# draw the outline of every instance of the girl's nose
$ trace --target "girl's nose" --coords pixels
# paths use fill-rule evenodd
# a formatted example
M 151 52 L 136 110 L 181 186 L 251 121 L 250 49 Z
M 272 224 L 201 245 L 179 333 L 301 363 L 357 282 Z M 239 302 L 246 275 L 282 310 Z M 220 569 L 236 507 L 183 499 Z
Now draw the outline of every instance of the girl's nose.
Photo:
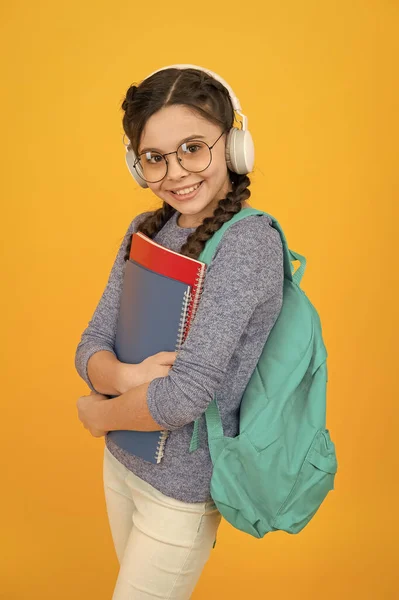
M 169 179 L 180 178 L 184 174 L 188 174 L 188 172 L 182 167 L 178 158 L 177 153 L 168 155 L 168 170 L 166 178 Z

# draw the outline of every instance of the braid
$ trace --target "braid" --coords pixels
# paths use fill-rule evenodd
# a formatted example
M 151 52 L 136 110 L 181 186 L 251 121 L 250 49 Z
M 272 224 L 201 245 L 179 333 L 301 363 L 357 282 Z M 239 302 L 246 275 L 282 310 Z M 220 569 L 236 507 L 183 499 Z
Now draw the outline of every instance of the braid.
M 138 88 L 134 85 L 133 85 L 131 86 L 130 86 L 122 103 L 121 107 L 124 111 L 130 113 L 129 109 L 130 109 L 136 92 Z
M 205 218 L 200 226 L 193 232 L 188 237 L 186 241 L 181 248 L 180 253 L 191 258 L 197 259 L 203 250 L 206 243 L 213 235 L 217 231 L 236 214 L 242 209 L 242 203 L 250 197 L 251 193 L 248 187 L 251 183 L 249 177 L 244 174 L 235 176 L 235 186 L 233 182 L 233 191 L 228 192 L 227 196 L 219 201 L 212 216 Z
M 176 212 L 174 208 L 164 201 L 162 207 L 156 210 L 150 215 L 141 223 L 137 229 L 137 232 L 141 232 L 152 239 L 162 228 L 173 214 L 175 212 Z M 130 254 L 132 239 L 132 237 L 130 237 L 126 251 L 124 257 L 124 261 L 128 260 Z

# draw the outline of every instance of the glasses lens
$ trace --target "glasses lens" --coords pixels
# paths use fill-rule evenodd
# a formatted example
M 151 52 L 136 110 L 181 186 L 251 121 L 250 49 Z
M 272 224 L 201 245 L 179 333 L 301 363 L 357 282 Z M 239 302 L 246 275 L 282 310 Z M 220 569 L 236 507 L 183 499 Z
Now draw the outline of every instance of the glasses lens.
M 200 172 L 206 169 L 211 162 L 211 152 L 208 146 L 204 142 L 198 141 L 191 141 L 181 144 L 177 151 L 177 157 L 182 167 L 188 171 L 193 172 Z M 167 172 L 167 164 L 165 158 L 157 152 L 151 151 L 140 154 L 139 160 L 136 166 L 139 176 L 148 182 L 157 182 L 163 179 Z
M 183 168 L 191 172 L 199 172 L 207 168 L 211 161 L 211 153 L 209 147 L 204 142 L 198 141 L 190 141 L 182 144 L 178 150 L 178 158 Z
M 162 155 L 156 152 L 149 151 L 140 155 L 140 159 L 137 165 L 139 168 L 139 175 L 143 177 L 146 181 L 151 182 L 155 182 L 159 181 L 166 175 L 167 169 L 166 161 Z

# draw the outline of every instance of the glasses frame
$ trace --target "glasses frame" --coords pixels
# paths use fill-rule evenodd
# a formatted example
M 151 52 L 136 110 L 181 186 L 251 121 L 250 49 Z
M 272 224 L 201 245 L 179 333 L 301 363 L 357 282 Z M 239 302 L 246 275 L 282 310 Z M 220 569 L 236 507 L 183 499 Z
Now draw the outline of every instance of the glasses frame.
M 223 130 L 217 139 L 211 146 L 202 140 L 197 140 L 193 139 L 188 142 L 184 142 L 178 146 L 178 148 L 173 152 L 163 154 L 159 152 L 155 151 L 154 152 L 159 155 L 162 156 L 166 163 L 166 172 L 164 176 L 160 179 L 155 181 L 148 181 L 141 175 L 136 167 L 137 163 L 141 164 L 140 157 L 146 154 L 146 152 L 141 152 L 134 162 L 133 166 L 135 169 L 139 177 L 148 183 L 156 183 L 161 181 L 168 175 L 169 160 L 165 157 L 176 153 L 176 157 L 181 167 L 188 172 L 197 173 L 203 172 L 205 170 L 209 167 L 211 163 L 213 158 L 212 151 L 217 142 L 228 130 Z M 203 143 L 207 146 L 210 152 L 210 160 L 207 166 L 203 169 L 199 171 L 191 171 L 187 169 L 181 164 L 181 160 L 177 154 L 180 147 L 185 143 L 193 143 L 198 142 Z M 141 169 L 144 173 L 142 165 Z

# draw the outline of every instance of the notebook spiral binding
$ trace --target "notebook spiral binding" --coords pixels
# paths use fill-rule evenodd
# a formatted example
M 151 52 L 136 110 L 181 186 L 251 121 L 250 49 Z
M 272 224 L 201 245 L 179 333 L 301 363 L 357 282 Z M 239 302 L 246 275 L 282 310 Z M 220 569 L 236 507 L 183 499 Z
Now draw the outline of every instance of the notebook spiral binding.
M 195 316 L 202 291 L 204 285 L 205 271 L 204 269 L 201 275 L 201 269 L 198 269 L 193 293 L 190 293 L 190 286 L 188 286 L 184 294 L 184 299 L 182 309 L 182 313 L 180 319 L 178 332 L 179 334 L 175 349 L 179 350 L 187 334 L 188 320 L 188 314 L 191 314 L 191 324 Z M 196 294 L 197 287 L 199 291 Z
M 192 315 L 192 319 L 194 319 L 198 306 L 201 296 L 203 290 L 206 270 L 206 268 L 204 268 L 201 274 L 201 269 L 198 269 L 198 276 L 196 280 L 195 289 L 199 288 L 199 290 L 198 294 L 195 294 L 194 301 L 193 299 L 192 306 L 191 305 L 190 308 Z
M 160 432 L 160 438 L 157 445 L 156 456 L 156 460 L 158 465 L 160 463 L 162 458 L 163 458 L 166 440 L 168 438 L 169 432 L 170 431 L 164 430 Z
M 199 268 L 198 272 L 198 276 L 195 281 L 195 290 L 199 288 L 198 294 L 190 293 L 190 286 L 185 290 L 184 295 L 181 314 L 179 322 L 178 335 L 176 346 L 176 350 L 179 350 L 186 336 L 187 328 L 187 318 L 190 311 L 193 319 L 198 306 L 199 299 L 204 285 L 204 271 L 201 277 L 201 271 Z M 157 464 L 159 464 L 164 454 L 165 444 L 170 432 L 166 430 L 160 431 L 160 438 L 157 447 L 156 456 Z
M 184 297 L 182 307 L 179 323 L 178 332 L 178 336 L 175 348 L 175 350 L 179 350 L 184 340 L 186 329 L 187 320 L 188 312 L 191 302 L 190 286 L 188 286 L 184 293 Z

